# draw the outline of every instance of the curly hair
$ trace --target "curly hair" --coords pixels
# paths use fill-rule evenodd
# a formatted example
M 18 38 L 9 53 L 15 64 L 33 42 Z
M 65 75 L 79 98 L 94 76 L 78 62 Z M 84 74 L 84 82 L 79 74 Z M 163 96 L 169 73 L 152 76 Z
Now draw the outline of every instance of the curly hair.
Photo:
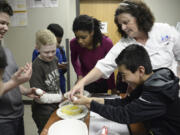
M 127 13 L 132 15 L 132 16 L 136 18 L 137 25 L 139 30 L 145 32 L 147 34 L 151 29 L 153 25 L 155 20 L 154 16 L 149 8 L 144 2 L 140 1 L 130 1 L 126 0 L 122 2 L 121 2 L 119 6 L 116 10 L 115 12 L 114 21 L 118 28 L 118 31 L 122 36 L 123 37 L 127 38 L 128 35 L 122 30 L 121 26 L 122 25 L 118 23 L 118 21 L 117 16 L 123 13 Z
M 94 31 L 93 40 L 93 48 L 94 50 L 97 46 L 99 42 L 100 44 L 102 41 L 102 36 L 103 34 L 101 32 L 101 25 L 100 21 L 95 18 L 91 17 L 87 15 L 81 15 L 77 17 L 76 17 L 73 23 L 73 32 L 76 32 L 80 30 L 83 31 L 88 31 L 90 34 L 93 30 Z

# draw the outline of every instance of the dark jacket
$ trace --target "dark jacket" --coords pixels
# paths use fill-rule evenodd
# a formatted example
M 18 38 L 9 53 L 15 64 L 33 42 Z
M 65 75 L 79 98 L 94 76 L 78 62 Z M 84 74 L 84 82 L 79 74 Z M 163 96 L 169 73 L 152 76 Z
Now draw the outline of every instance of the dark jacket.
M 113 100 L 107 99 L 105 101 L 105 105 L 99 104 L 93 100 L 90 109 L 108 119 L 121 123 L 127 124 L 139 122 L 143 122 L 149 133 L 150 131 L 154 135 L 180 135 L 180 100 L 178 96 L 179 92 L 179 79 L 174 75 L 172 71 L 166 68 L 160 68 L 162 69 L 155 70 L 153 75 L 146 80 L 143 84 L 139 86 L 132 92 L 130 96 L 124 99 L 117 99 Z

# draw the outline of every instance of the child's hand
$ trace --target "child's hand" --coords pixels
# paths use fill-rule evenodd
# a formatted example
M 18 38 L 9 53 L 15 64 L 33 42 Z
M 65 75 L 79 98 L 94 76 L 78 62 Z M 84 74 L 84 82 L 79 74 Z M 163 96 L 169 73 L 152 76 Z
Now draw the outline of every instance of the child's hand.
M 26 82 L 29 81 L 30 77 L 31 79 L 32 71 L 32 63 L 28 63 L 23 67 L 22 67 L 15 73 L 13 75 L 11 79 L 13 82 L 18 84 L 18 85 Z
M 40 90 L 39 88 L 35 90 L 35 93 L 39 96 L 41 97 L 42 95 L 46 93 L 46 92 L 41 89 Z
M 39 96 L 36 92 L 36 88 L 31 88 L 26 92 L 26 96 L 30 97 L 31 98 L 40 98 L 40 94 Z
M 62 64 L 58 63 L 58 68 L 61 69 L 67 69 L 67 63 L 60 63 Z
M 73 103 L 76 104 L 85 105 L 89 108 L 91 102 L 91 98 L 78 94 L 79 95 L 75 95 L 73 98 Z

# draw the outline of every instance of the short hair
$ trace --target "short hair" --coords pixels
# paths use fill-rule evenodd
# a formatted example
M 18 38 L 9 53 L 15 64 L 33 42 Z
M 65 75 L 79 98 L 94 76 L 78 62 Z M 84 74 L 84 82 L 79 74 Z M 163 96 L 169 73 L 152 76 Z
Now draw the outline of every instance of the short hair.
M 0 12 L 6 13 L 10 16 L 14 15 L 13 14 L 13 11 L 11 7 L 8 3 L 8 2 L 5 1 L 7 0 L 0 0 Z
M 0 69 L 5 69 L 5 68 L 7 65 L 7 60 L 5 52 L 3 47 L 0 45 Z
M 56 39 L 55 35 L 49 30 L 45 29 L 41 30 L 40 30 L 36 32 L 36 43 L 38 50 L 41 46 L 52 45 L 56 45 L 57 40 Z
M 125 65 L 123 66 L 127 67 L 125 68 L 131 71 L 132 73 L 136 72 L 139 66 L 143 66 L 145 68 L 145 72 L 146 74 L 150 74 L 152 71 L 152 67 L 149 55 L 148 54 L 144 47 L 141 46 L 136 44 L 131 44 L 133 45 L 130 45 L 123 50 L 122 51 L 119 55 L 115 60 L 116 64 L 119 66 Z
M 147 35 L 148 33 L 151 29 L 154 23 L 155 19 L 153 14 L 149 8 L 144 2 L 140 1 L 134 1 L 130 0 L 132 1 L 124 0 L 126 1 L 121 2 L 118 8 L 116 9 L 115 14 L 114 21 L 118 28 L 118 31 L 122 36 L 123 37 L 127 38 L 128 35 L 121 29 L 121 25 L 118 22 L 117 16 L 123 13 L 127 13 L 132 15 L 132 16 L 136 18 L 136 22 L 139 30 L 140 30 L 146 33 Z
M 73 25 L 73 32 L 76 32 L 80 30 L 81 31 L 88 31 L 90 34 L 93 30 L 94 31 L 93 40 L 93 48 L 94 50 L 97 46 L 99 42 L 100 44 L 102 41 L 101 25 L 101 22 L 95 18 L 91 17 L 87 15 L 79 15 L 81 16 L 77 16 L 74 20 Z
M 47 29 L 51 31 L 53 33 L 55 33 L 53 34 L 57 37 L 61 37 L 62 38 L 64 33 L 63 28 L 58 24 L 52 23 L 48 25 Z

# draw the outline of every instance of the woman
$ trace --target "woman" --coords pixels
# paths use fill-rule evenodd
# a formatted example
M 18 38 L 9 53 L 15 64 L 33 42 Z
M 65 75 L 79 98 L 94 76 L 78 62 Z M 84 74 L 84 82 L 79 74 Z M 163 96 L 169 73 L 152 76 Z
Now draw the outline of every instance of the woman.
M 85 76 L 86 76 L 89 71 L 96 65 L 97 61 L 105 57 L 105 56 L 109 51 L 112 48 L 113 44 L 111 40 L 107 37 L 102 34 L 100 28 L 101 28 L 100 21 L 87 15 L 81 15 L 77 17 L 76 17 L 73 23 L 73 31 L 75 35 L 76 38 L 72 39 L 70 43 L 71 54 L 71 58 L 72 64 L 77 75 L 78 81 L 78 82 Z M 86 86 L 85 89 L 91 93 L 102 93 L 107 92 L 108 89 L 112 89 L 115 87 L 114 80 L 114 75 L 112 71 L 108 80 L 104 79 L 101 79 L 97 81 Z
M 124 1 L 120 3 L 120 4 L 115 13 L 115 22 L 118 27 L 118 31 L 122 34 L 122 38 L 109 52 L 104 59 L 100 60 L 92 70 L 71 89 L 70 98 L 73 98 L 74 93 L 78 92 L 82 93 L 84 86 L 95 81 L 101 77 L 108 78 L 111 73 L 115 70 L 117 66 L 115 62 L 115 59 L 124 48 L 131 44 L 138 44 L 144 46 L 147 51 L 150 57 L 153 69 L 156 69 L 162 67 L 167 67 L 173 70 L 173 63 L 176 59 L 177 63 L 177 75 L 180 76 L 180 39 L 180 35 L 175 28 L 167 24 L 161 23 L 154 23 L 154 17 L 150 10 L 144 2 L 140 1 Z

